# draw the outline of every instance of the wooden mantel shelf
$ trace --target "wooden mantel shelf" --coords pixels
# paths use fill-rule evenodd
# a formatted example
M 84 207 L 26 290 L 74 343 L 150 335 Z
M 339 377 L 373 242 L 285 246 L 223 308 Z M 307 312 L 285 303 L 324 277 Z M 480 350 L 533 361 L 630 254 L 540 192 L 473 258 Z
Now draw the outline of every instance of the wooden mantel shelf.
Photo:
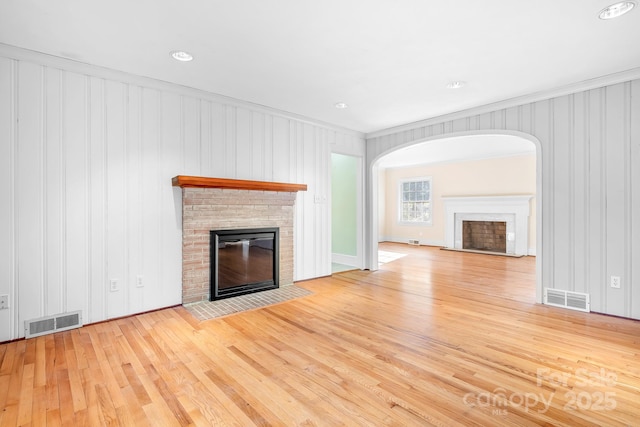
M 275 182 L 244 180 L 204 177 L 179 175 L 172 178 L 172 185 L 184 188 L 218 188 L 244 190 L 267 191 L 290 192 L 307 191 L 307 184 L 298 184 Z

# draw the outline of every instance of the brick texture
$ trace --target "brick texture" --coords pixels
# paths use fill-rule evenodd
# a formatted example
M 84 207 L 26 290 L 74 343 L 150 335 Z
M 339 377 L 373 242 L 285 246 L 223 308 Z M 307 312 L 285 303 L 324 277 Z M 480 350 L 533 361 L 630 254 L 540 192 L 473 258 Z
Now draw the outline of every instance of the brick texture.
M 506 222 L 482 221 L 463 221 L 463 248 L 467 249 L 482 250 L 496 252 L 506 253 Z
M 281 286 L 293 283 L 293 228 L 296 193 L 205 188 L 183 188 L 183 225 L 182 300 L 184 304 L 208 300 L 210 295 L 209 230 L 275 227 L 280 228 L 280 241 L 279 280 Z

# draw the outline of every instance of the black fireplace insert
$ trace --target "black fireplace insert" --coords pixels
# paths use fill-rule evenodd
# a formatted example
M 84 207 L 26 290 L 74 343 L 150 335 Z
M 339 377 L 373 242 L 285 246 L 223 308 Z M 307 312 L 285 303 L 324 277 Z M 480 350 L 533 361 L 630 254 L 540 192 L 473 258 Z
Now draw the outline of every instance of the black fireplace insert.
M 210 301 L 255 292 L 278 288 L 279 256 L 279 228 L 258 228 L 254 229 L 210 230 Z

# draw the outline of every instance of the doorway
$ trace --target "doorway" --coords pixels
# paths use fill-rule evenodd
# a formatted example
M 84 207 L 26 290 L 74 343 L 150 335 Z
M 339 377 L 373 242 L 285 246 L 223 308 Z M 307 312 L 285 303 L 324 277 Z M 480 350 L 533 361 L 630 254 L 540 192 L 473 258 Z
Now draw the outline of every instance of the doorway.
M 364 226 L 363 213 L 363 161 L 360 157 L 337 153 L 331 153 L 331 175 L 332 179 L 331 194 L 331 227 L 332 273 L 349 270 L 363 268 L 363 230 Z
M 373 160 L 370 171 L 371 186 L 369 192 L 371 198 L 369 238 L 367 249 L 367 268 L 378 269 L 378 241 L 394 241 L 406 243 L 410 240 L 417 240 L 422 244 L 437 246 L 444 246 L 444 220 L 438 222 L 437 204 L 442 202 L 442 198 L 460 196 L 480 196 L 481 182 L 486 178 L 498 183 L 495 189 L 489 188 L 490 195 L 523 193 L 521 189 L 507 188 L 516 181 L 500 175 L 501 171 L 509 169 L 513 177 L 523 169 L 514 161 L 492 166 L 482 179 L 480 169 L 460 166 L 457 171 L 449 173 L 444 180 L 434 177 L 434 222 L 430 228 L 410 229 L 410 234 L 402 234 L 406 229 L 396 223 L 394 208 L 388 209 L 390 203 L 394 203 L 395 195 L 390 195 L 387 187 L 395 185 L 393 179 L 389 179 L 389 175 L 398 175 L 397 167 L 410 167 L 430 162 L 442 169 L 459 161 L 458 154 L 469 157 L 464 161 L 476 161 L 493 158 L 498 159 L 527 154 L 533 157 L 532 169 L 533 179 L 530 189 L 524 192 L 535 196 L 531 203 L 529 218 L 530 223 L 528 255 L 537 256 L 536 300 L 541 301 L 541 236 L 541 163 L 539 142 L 529 135 L 514 132 L 494 131 L 483 132 L 461 132 L 454 135 L 446 135 L 430 138 L 393 149 Z M 472 183 L 474 187 L 465 187 L 463 178 Z M 411 159 L 406 163 L 394 163 L 403 159 Z M 527 153 L 519 152 L 523 147 Z

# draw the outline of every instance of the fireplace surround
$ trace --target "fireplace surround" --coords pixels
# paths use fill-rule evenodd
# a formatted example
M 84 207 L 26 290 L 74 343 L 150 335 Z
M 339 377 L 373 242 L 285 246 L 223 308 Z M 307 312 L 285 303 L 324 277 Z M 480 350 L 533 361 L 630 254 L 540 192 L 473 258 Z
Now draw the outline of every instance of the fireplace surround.
M 515 255 L 528 255 L 528 245 L 530 202 L 534 195 L 511 195 L 507 196 L 480 196 L 458 197 L 443 197 L 445 208 L 445 247 L 452 249 L 463 249 L 463 221 L 493 221 L 506 223 L 506 254 Z
M 180 175 L 172 179 L 173 186 L 182 187 L 182 303 L 186 304 L 210 300 L 210 231 L 217 230 L 266 228 L 279 228 L 279 252 L 278 269 L 279 287 L 293 283 L 294 255 L 294 209 L 297 192 L 307 190 L 306 184 L 298 184 L 187 176 Z

